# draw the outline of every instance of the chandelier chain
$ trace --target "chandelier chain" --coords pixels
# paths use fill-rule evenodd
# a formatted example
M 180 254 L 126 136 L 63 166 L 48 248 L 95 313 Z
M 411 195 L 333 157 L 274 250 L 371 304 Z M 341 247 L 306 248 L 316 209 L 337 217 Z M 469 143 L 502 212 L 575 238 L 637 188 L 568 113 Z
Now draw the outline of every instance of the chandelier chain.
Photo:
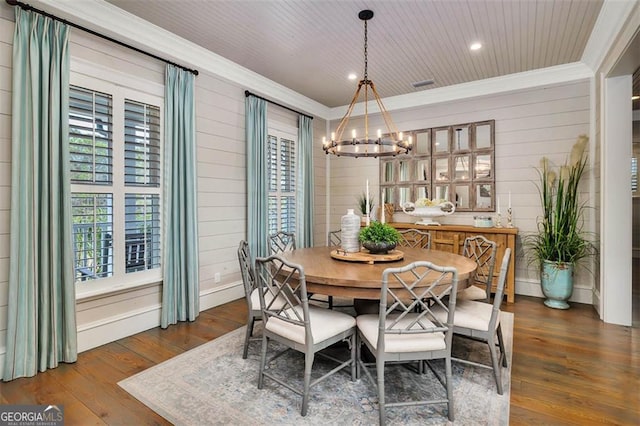
M 368 80 L 368 48 L 367 50 L 368 45 L 368 41 L 367 20 L 365 20 L 364 23 L 364 30 L 365 28 L 364 35 L 364 81 L 367 82 Z

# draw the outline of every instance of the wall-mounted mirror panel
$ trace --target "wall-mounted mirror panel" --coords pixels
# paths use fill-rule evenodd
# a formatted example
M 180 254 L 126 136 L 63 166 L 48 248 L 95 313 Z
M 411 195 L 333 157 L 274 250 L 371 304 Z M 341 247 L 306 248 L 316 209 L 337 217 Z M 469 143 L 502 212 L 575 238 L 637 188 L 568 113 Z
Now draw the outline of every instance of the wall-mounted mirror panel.
M 470 149 L 470 131 L 471 127 L 467 125 L 465 126 L 456 126 L 454 129 L 453 151 L 466 151 Z
M 456 209 L 460 211 L 492 211 L 496 208 L 494 191 L 495 179 L 494 143 L 495 133 L 493 120 L 479 122 L 467 123 L 423 129 L 409 132 L 415 141 L 413 150 L 408 154 L 394 158 L 380 159 L 380 188 L 386 192 L 386 201 L 395 205 L 396 210 L 400 210 L 402 204 L 419 198 L 446 199 L 456 204 Z
M 491 210 L 493 207 L 492 203 L 493 197 L 493 185 L 489 183 L 477 183 L 476 186 L 476 197 L 475 210 Z
M 400 208 L 408 202 L 413 202 L 414 200 L 412 199 L 411 192 L 411 187 L 409 186 L 399 186 L 398 189 L 398 201 L 397 205 L 401 207 Z
M 492 170 L 493 168 L 490 154 L 476 154 L 475 158 L 474 167 L 475 179 L 486 179 L 492 177 Z
M 492 139 L 493 141 L 493 133 L 492 128 L 493 126 L 490 122 L 485 124 L 476 124 L 475 129 L 475 148 L 478 149 L 489 148 L 493 146 Z
M 420 181 L 430 181 L 430 167 L 431 161 L 430 157 L 425 159 L 417 159 L 415 163 L 415 172 L 416 170 L 415 180 Z
M 394 194 L 394 187 L 385 187 L 381 189 L 384 195 L 384 199 L 385 203 L 396 204 L 396 202 Z
M 410 172 L 411 160 L 407 159 L 405 160 L 400 160 L 398 163 L 398 181 L 401 182 L 406 182 L 410 180 Z
M 434 190 L 434 199 L 440 200 L 444 199 L 445 200 L 450 200 L 449 197 L 449 185 L 435 185 Z
M 434 138 L 432 150 L 433 154 L 438 154 L 445 153 L 449 152 L 450 130 L 451 130 L 448 126 L 447 128 L 433 129 Z
M 393 182 L 395 181 L 394 170 L 394 162 L 390 161 L 382 163 L 383 167 L 381 179 L 382 183 L 388 183 Z
M 471 163 L 470 155 L 460 155 L 454 157 L 454 180 L 470 180 L 470 172 L 469 167 Z
M 415 199 L 425 198 L 430 199 L 430 186 L 417 186 L 416 189 Z
M 441 181 L 447 181 L 450 179 L 449 164 L 449 157 L 445 157 L 443 158 L 439 158 L 435 159 L 435 168 L 434 179 L 436 182 Z
M 469 185 L 455 185 L 455 200 L 454 204 L 456 205 L 456 209 L 471 209 L 471 193 Z
M 424 131 L 416 132 L 415 139 L 415 153 L 419 155 L 430 154 L 430 147 L 431 143 L 430 136 L 430 131 Z

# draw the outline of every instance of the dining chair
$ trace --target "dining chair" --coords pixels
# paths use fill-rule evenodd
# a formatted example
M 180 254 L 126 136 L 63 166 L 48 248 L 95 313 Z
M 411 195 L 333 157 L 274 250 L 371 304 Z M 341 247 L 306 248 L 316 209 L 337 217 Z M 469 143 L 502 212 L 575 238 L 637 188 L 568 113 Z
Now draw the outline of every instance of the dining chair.
M 492 304 L 481 301 L 465 300 L 459 301 L 455 309 L 454 325 L 453 329 L 454 335 L 481 341 L 487 343 L 491 359 L 491 365 L 476 362 L 465 359 L 451 358 L 458 362 L 493 370 L 498 394 L 503 395 L 502 375 L 501 366 L 507 367 L 507 360 L 500 322 L 500 307 L 502 302 L 511 251 L 508 247 L 503 257 L 499 277 L 496 295 Z M 440 308 L 436 308 L 435 313 L 442 321 L 447 313 Z M 499 348 L 500 354 L 496 353 Z
M 422 230 L 416 229 L 410 228 L 412 229 L 406 229 L 398 230 L 401 237 L 401 241 L 397 245 L 405 247 L 415 247 L 429 249 L 431 248 L 431 237 L 430 232 Z
M 255 322 L 262 320 L 262 314 L 260 306 L 258 283 L 255 277 L 255 273 L 250 253 L 249 245 L 246 240 L 241 240 L 237 252 L 244 289 L 245 297 L 248 309 L 248 315 L 244 345 L 243 350 L 243 359 L 247 359 L 249 343 L 252 340 L 259 340 L 260 337 L 252 338 Z M 280 297 L 274 304 L 278 306 L 282 306 L 284 301 Z
M 329 247 L 340 247 L 342 241 L 341 236 L 341 229 L 336 230 L 328 232 L 327 242 Z M 333 296 L 327 296 L 327 300 L 311 297 L 311 300 L 320 302 L 327 303 L 330 309 L 336 308 L 349 308 L 354 306 L 353 303 L 349 304 L 345 304 L 335 305 Z
M 252 264 L 249 246 L 247 241 L 241 239 L 237 252 L 244 287 L 244 291 L 248 309 L 248 315 L 245 339 L 243 350 L 243 359 L 247 359 L 249 342 L 251 340 L 255 321 L 262 319 L 262 315 L 259 302 L 259 297 L 257 293 L 255 275 Z
M 494 269 L 496 258 L 497 244 L 481 235 L 467 237 L 464 242 L 463 255 L 475 261 L 477 265 L 477 268 L 467 287 L 459 293 L 458 300 L 479 300 L 490 301 Z
M 295 250 L 296 248 L 295 238 L 295 234 L 291 232 L 281 231 L 276 232 L 276 233 L 269 235 L 269 249 L 271 255 L 282 253 L 280 252 Z
M 379 408 L 380 424 L 385 425 L 386 408 L 447 403 L 448 420 L 454 421 L 453 391 L 451 361 L 451 348 L 458 276 L 456 268 L 438 266 L 426 261 L 417 261 L 403 267 L 385 269 L 382 276 L 379 309 L 379 313 L 359 315 L 356 320 L 358 333 L 357 364 L 357 375 L 364 371 L 369 379 L 377 388 Z M 436 399 L 387 402 L 385 392 L 385 365 L 391 363 L 418 361 L 418 365 L 433 359 L 444 359 L 445 377 L 436 376 L 446 391 L 446 397 Z M 375 358 L 375 362 L 365 362 L 362 358 L 362 344 L 364 344 Z M 434 306 L 439 306 L 449 314 L 443 319 L 435 316 L 432 311 Z M 377 382 L 368 368 L 376 367 Z M 390 388 L 389 394 L 395 394 Z M 396 396 L 401 392 L 395 391 Z
M 277 254 L 264 258 L 256 258 L 257 277 L 261 287 L 267 289 L 267 292 L 259 292 L 261 309 L 264 322 L 261 359 L 259 371 L 258 388 L 263 390 L 265 377 L 302 396 L 301 416 L 307 415 L 310 388 L 344 368 L 351 367 L 351 380 L 356 381 L 356 347 L 355 318 L 350 315 L 336 311 L 315 306 L 309 304 L 303 267 L 297 264 L 288 262 Z M 267 370 L 268 366 L 284 352 L 282 350 L 267 359 L 267 352 L 271 339 L 291 349 L 301 352 L 305 355 L 304 382 L 302 390 L 286 382 L 286 376 L 292 373 L 289 369 L 279 372 L 272 366 Z M 334 369 L 318 378 L 311 380 L 312 368 L 316 354 L 338 364 Z M 345 360 L 320 352 L 330 346 L 346 340 L 350 349 L 349 358 Z M 284 306 L 279 306 L 272 301 L 281 298 L 285 300 Z M 270 298 L 265 297 L 269 293 Z
M 329 231 L 328 233 L 327 242 L 328 246 L 333 247 L 338 247 L 340 246 L 342 242 L 341 235 L 341 229 L 337 229 L 339 230 Z

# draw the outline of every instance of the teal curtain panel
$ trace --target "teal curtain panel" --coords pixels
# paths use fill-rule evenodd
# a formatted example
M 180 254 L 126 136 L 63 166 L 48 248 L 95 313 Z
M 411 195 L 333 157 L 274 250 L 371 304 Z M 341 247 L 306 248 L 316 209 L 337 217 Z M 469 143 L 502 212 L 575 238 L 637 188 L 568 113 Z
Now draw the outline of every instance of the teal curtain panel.
M 245 101 L 245 122 L 247 146 L 247 238 L 253 258 L 268 256 L 268 197 L 267 140 L 268 136 L 267 119 L 267 105 L 265 100 L 252 96 L 246 96 Z
M 68 137 L 69 64 L 68 26 L 33 12 L 25 11 L 18 7 L 15 10 L 15 29 L 13 46 L 12 119 L 12 154 L 11 245 L 7 320 L 6 354 L 3 375 L 4 380 L 33 376 L 38 372 L 55 367 L 61 362 L 75 362 L 77 358 L 77 338 L 70 196 Z
M 194 93 L 195 77 L 192 73 L 169 64 L 166 68 L 165 97 L 165 128 L 164 167 L 165 215 L 163 281 L 161 327 L 165 328 L 180 321 L 194 321 L 199 313 L 199 277 L 197 215 L 196 131 L 195 126 L 195 98 Z
M 313 247 L 314 215 L 314 181 L 313 177 L 314 173 L 313 168 L 313 129 L 312 118 L 304 115 L 299 115 L 297 160 L 298 168 L 298 183 L 297 187 L 300 191 L 297 197 L 297 205 L 298 217 L 296 237 L 298 238 L 297 247 Z

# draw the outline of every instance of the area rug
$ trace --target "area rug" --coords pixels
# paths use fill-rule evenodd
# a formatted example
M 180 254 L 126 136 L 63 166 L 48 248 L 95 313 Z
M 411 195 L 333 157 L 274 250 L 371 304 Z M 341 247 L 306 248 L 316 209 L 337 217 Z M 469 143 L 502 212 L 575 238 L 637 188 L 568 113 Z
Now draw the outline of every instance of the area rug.
M 121 387 L 164 418 L 177 425 L 369 425 L 378 423 L 377 399 L 375 388 L 365 375 L 353 383 L 347 371 L 336 374 L 312 388 L 307 417 L 300 416 L 301 397 L 266 378 L 263 390 L 256 388 L 261 341 L 251 341 L 248 359 L 241 358 L 245 328 L 243 327 L 119 382 Z M 492 370 L 453 362 L 454 405 L 455 423 L 462 425 L 508 425 L 511 368 L 503 369 L 504 395 L 497 395 Z M 408 398 L 419 396 L 423 399 L 445 395 L 443 388 L 429 369 L 421 375 L 406 366 L 387 367 L 385 374 L 388 401 L 393 401 L 395 397 Z M 449 425 L 445 404 L 431 406 L 394 408 L 387 409 L 387 423 L 391 425 Z M 272 371 L 286 373 L 287 377 L 298 378 L 297 386 L 301 387 L 304 359 L 299 352 L 289 351 L 272 364 Z M 458 337 L 454 342 L 454 356 L 489 363 L 488 345 Z M 510 367 L 513 326 L 513 313 L 502 313 L 502 324 Z M 316 358 L 312 377 L 319 377 L 333 366 Z M 442 374 L 445 365 L 436 362 L 433 369 Z

